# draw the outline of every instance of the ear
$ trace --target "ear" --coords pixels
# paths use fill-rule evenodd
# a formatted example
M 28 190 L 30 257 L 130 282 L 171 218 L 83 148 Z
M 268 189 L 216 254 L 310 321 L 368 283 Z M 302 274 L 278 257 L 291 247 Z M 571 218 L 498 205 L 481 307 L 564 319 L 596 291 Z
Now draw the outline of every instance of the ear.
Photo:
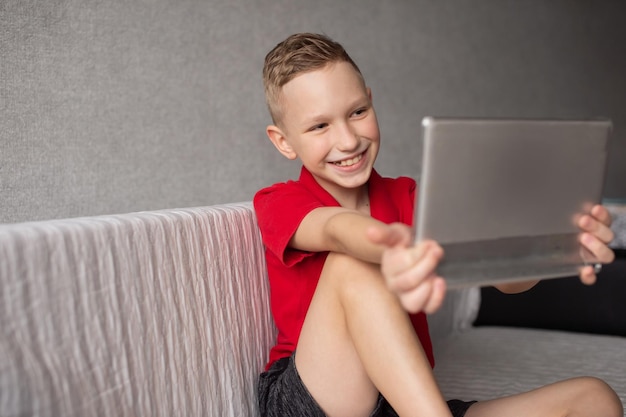
M 368 87 L 366 89 L 368 97 L 371 103 L 372 102 L 373 102 L 372 98 L 372 94 L 371 89 L 372 88 Z
M 269 125 L 266 129 L 266 133 L 268 137 L 273 144 L 282 155 L 291 160 L 297 159 L 297 155 L 287 140 L 286 136 L 281 129 L 277 126 L 273 125 Z

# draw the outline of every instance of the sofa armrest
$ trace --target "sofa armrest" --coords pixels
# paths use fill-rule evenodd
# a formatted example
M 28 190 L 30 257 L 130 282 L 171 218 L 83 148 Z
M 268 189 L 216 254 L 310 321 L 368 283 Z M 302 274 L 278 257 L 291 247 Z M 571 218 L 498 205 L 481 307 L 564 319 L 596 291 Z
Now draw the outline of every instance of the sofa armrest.
M 263 247 L 251 203 L 39 222 L 0 226 L 0 411 L 0 415 L 79 416 L 111 415 L 118 416 L 247 416 L 256 414 L 256 379 L 267 358 L 267 353 L 275 338 L 275 328 L 271 319 Z

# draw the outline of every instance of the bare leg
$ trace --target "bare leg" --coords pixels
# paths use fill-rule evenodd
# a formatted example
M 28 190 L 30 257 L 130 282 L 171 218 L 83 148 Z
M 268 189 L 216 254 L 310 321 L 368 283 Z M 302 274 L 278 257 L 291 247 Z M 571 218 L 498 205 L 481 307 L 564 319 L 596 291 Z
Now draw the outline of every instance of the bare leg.
M 335 417 L 350 416 L 369 416 L 375 405 L 379 390 L 401 416 L 451 416 L 448 408 L 435 382 L 431 368 L 407 315 L 395 296 L 386 288 L 379 266 L 362 262 L 345 255 L 331 253 L 328 257 L 306 317 L 296 351 L 296 366 L 305 385 L 327 415 Z
M 548 417 L 623 417 L 623 408 L 618 396 L 608 385 L 599 379 L 588 377 L 580 377 L 567 380 L 548 385 L 529 392 L 498 399 L 481 402 L 472 405 L 466 414 L 466 417 L 505 417 L 509 416 Z

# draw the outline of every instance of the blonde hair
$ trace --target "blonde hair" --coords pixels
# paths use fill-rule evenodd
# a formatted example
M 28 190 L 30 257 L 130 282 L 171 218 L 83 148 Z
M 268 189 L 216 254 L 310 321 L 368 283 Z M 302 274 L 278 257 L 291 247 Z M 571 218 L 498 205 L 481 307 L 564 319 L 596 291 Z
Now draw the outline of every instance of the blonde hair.
M 280 96 L 283 86 L 299 74 L 319 69 L 336 62 L 346 62 L 351 64 L 363 81 L 361 71 L 342 46 L 325 35 L 309 33 L 298 33 L 290 36 L 275 46 L 266 56 L 263 71 L 263 80 L 267 105 L 274 124 L 279 124 L 283 115 L 283 110 L 280 105 Z

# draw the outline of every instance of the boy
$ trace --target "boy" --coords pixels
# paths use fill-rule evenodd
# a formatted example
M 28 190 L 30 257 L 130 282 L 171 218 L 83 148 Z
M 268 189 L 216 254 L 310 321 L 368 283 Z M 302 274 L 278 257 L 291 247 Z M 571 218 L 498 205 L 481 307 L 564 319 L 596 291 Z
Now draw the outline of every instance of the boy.
M 416 183 L 408 178 L 383 178 L 372 168 L 379 149 L 380 135 L 370 93 L 359 70 L 341 46 L 323 35 L 294 34 L 276 46 L 266 57 L 263 74 L 267 101 L 274 124 L 267 127 L 267 135 L 279 152 L 289 159 L 300 159 L 303 165 L 300 180 L 277 184 L 257 192 L 254 203 L 264 241 L 272 296 L 272 310 L 279 334 L 266 369 L 259 379 L 259 402 L 262 416 L 502 416 L 511 415 L 538 416 L 587 415 L 613 417 L 622 416 L 621 404 L 615 393 L 603 382 L 593 378 L 576 378 L 512 397 L 478 403 L 455 400 L 445 403 L 432 374 L 433 358 L 426 317 L 440 306 L 446 289 L 443 278 L 436 276 L 436 267 L 444 252 L 434 241 L 412 246 L 410 226 L 412 222 Z M 602 262 L 611 262 L 614 255 L 606 245 L 612 238 L 609 214 L 599 205 L 581 219 L 582 241 Z M 531 287 L 534 283 L 505 285 L 500 290 L 517 293 Z M 581 279 L 590 284 L 596 279 L 592 267 L 581 269 Z

